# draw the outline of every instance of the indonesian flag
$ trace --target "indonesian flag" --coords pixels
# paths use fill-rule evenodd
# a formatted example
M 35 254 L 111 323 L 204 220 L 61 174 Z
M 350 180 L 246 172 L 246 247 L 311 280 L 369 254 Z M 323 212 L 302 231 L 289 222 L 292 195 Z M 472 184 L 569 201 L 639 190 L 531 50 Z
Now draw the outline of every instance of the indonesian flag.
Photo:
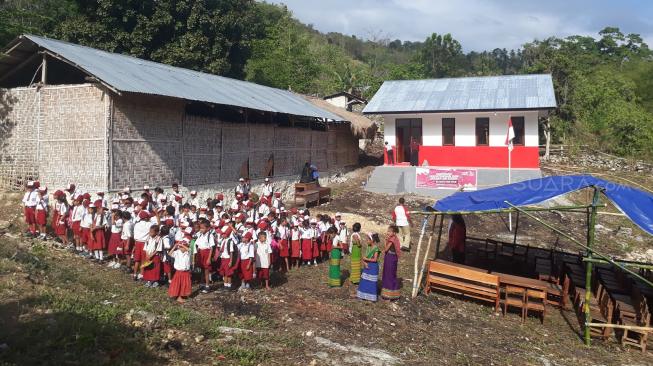
M 512 118 L 509 118 L 508 123 L 508 130 L 505 143 L 508 147 L 508 148 L 511 152 L 513 149 L 513 140 L 515 136 L 515 134 L 511 119 Z

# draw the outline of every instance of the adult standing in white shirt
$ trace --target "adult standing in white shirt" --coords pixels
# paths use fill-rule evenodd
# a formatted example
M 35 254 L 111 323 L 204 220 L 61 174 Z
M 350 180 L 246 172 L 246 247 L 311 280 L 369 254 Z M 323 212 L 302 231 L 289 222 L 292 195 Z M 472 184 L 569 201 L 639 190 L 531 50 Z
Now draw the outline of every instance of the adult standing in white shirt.
M 411 220 L 410 215 L 408 211 L 404 205 L 405 201 L 403 197 L 399 199 L 399 203 L 394 209 L 392 215 L 393 220 L 395 224 L 399 229 L 398 237 L 400 242 L 401 250 L 410 251 L 410 228 Z

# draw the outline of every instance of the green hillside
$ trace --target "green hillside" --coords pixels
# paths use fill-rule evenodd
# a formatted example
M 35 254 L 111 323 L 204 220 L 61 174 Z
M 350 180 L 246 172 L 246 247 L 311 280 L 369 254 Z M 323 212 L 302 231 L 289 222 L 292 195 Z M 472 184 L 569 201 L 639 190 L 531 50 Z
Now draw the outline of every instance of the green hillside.
M 594 37 L 580 36 L 534 40 L 515 50 L 497 49 L 480 52 L 464 52 L 463 46 L 449 34 L 433 34 L 420 43 L 386 39 L 378 35 L 369 35 L 368 40 L 333 32 L 324 34 L 297 20 L 286 7 L 247 0 L 100 0 L 96 1 L 66 0 L 6 0 L 0 10 L 0 43 L 5 44 L 21 33 L 35 33 L 174 65 L 233 77 L 308 94 L 323 95 L 346 89 L 370 98 L 384 80 L 526 73 L 549 73 L 553 75 L 559 107 L 552 116 L 553 138 L 556 143 L 594 145 L 605 151 L 629 157 L 653 158 L 653 53 L 638 34 L 623 34 L 617 27 L 606 27 Z

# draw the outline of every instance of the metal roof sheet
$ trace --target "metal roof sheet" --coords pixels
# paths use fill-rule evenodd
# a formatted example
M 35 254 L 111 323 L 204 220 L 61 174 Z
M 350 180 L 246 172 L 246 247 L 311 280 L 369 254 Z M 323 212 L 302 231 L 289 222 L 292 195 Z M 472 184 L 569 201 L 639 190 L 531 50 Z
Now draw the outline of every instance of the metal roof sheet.
M 437 112 L 479 110 L 509 110 L 532 109 L 548 109 L 556 107 L 556 102 L 551 75 L 545 74 L 536 74 L 532 75 L 516 75 L 415 80 L 385 81 L 380 88 L 364 109 L 363 114 L 377 114 L 423 112 Z
M 120 54 L 111 53 L 92 48 L 52 39 L 26 34 L 24 37 L 52 53 L 70 62 L 118 91 L 158 95 L 211 103 L 235 106 L 269 112 L 283 113 L 300 116 L 322 118 L 338 121 L 345 121 L 342 117 L 315 106 L 301 97 L 289 91 L 273 88 L 253 83 L 167 65 Z

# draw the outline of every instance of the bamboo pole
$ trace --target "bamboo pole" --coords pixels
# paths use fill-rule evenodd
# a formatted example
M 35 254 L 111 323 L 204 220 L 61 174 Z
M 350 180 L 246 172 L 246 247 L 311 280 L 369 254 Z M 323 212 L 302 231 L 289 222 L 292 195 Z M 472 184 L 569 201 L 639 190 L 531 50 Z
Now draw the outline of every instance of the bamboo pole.
M 596 205 L 598 205 L 600 198 L 600 192 L 598 188 L 594 186 L 594 192 L 592 200 L 592 206 L 589 218 L 588 225 L 587 250 L 586 258 L 591 259 L 593 254 L 592 247 L 595 240 L 595 232 L 596 214 L 597 210 Z M 591 323 L 591 313 L 590 309 L 591 293 L 591 280 L 593 263 L 589 260 L 586 264 L 586 281 L 584 311 L 586 324 Z M 589 347 L 591 343 L 590 327 L 586 325 L 584 328 L 584 332 L 585 344 Z
M 618 263 L 622 265 L 640 269 L 646 269 L 653 270 L 653 264 L 649 264 L 636 262 L 632 262 L 619 260 L 615 260 L 615 263 Z M 583 258 L 582 260 L 586 262 L 598 263 L 603 264 L 609 264 L 609 262 L 605 260 L 594 258 Z
M 517 234 L 519 226 L 520 220 L 520 213 L 518 210 L 517 213 L 515 227 L 513 238 L 513 245 L 516 245 L 517 239 Z
M 414 267 L 413 286 L 411 294 L 417 292 L 415 290 L 419 288 L 419 284 L 417 283 L 418 273 L 419 255 L 421 248 L 421 246 L 425 232 L 428 221 L 430 217 L 426 216 L 424 219 L 421 230 L 414 262 Z
M 427 262 L 432 241 L 437 219 L 435 216 L 433 223 L 424 255 L 420 272 L 419 271 L 417 282 L 417 288 L 413 288 L 412 298 L 416 297 L 419 291 Z M 444 217 L 445 216 L 441 216 L 441 222 Z
M 439 211 L 410 211 L 410 215 L 450 215 L 459 214 L 463 215 L 476 214 L 493 214 L 500 213 L 517 212 L 518 210 L 517 206 L 511 205 L 511 208 L 497 209 L 481 211 L 445 211 L 447 212 Z M 529 206 L 519 208 L 519 210 L 532 212 L 547 211 L 576 211 L 591 208 L 591 205 L 573 205 L 571 206 L 561 206 L 548 208 Z M 603 204 L 596 207 L 606 207 L 607 205 Z
M 516 208 L 518 210 L 523 214 L 531 218 L 540 224 L 546 227 L 569 240 L 573 243 L 579 246 L 584 249 L 588 249 L 588 247 L 580 242 L 576 239 L 568 234 L 560 230 L 538 218 L 532 214 L 519 208 L 519 207 L 512 205 L 509 201 L 504 201 L 509 205 Z M 652 288 L 653 288 L 653 283 L 639 274 L 631 270 L 625 266 L 613 260 L 609 257 L 595 250 L 592 250 L 593 254 L 606 261 L 612 265 L 619 268 L 633 276 Z
M 436 248 L 434 258 L 435 260 L 436 258 L 437 260 L 440 249 L 441 240 L 443 228 L 443 223 L 444 217 L 443 215 L 439 216 L 441 217 L 439 228 L 438 238 L 436 244 Z
M 637 326 L 624 325 L 618 324 L 594 323 L 586 323 L 584 324 L 588 327 L 593 327 L 610 328 L 621 329 L 639 331 L 648 332 L 652 332 L 653 328 L 649 327 Z

